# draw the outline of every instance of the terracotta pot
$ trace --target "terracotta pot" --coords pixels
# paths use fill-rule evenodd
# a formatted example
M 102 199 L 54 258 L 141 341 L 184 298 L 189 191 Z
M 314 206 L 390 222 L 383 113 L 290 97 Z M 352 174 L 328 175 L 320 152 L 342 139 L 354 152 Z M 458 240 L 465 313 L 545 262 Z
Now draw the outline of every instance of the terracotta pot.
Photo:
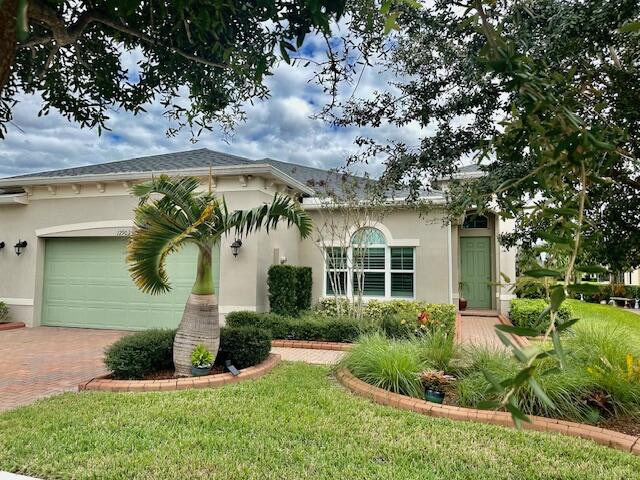
M 459 310 L 462 311 L 466 310 L 467 306 L 468 303 L 466 299 L 460 298 L 459 301 Z

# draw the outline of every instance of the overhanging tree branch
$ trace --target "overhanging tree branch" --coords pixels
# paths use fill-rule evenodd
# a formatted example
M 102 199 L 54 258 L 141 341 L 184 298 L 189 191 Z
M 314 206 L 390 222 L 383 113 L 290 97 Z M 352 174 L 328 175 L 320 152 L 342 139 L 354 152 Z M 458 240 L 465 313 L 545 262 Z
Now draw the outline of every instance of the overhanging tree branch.
M 56 11 L 42 2 L 32 1 L 29 7 L 29 18 L 51 31 L 52 35 L 37 38 L 19 45 L 19 48 L 31 47 L 49 43 L 53 41 L 59 46 L 64 46 L 75 43 L 89 26 L 94 23 L 101 24 L 117 31 L 136 38 L 150 45 L 155 46 L 162 45 L 159 41 L 144 32 L 114 20 L 99 10 L 89 10 L 81 14 L 73 24 L 67 26 L 63 19 L 59 17 Z M 229 66 L 218 62 L 214 62 L 188 52 L 180 48 L 171 46 L 167 48 L 172 52 L 188 60 L 217 68 L 225 69 Z

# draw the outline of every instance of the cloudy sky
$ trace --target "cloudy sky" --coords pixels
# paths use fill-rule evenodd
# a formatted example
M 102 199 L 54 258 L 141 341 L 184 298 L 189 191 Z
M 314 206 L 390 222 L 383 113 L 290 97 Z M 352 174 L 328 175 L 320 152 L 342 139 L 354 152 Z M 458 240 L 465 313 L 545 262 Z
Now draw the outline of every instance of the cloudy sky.
M 196 144 L 191 143 L 188 131 L 168 139 L 165 134 L 169 122 L 162 115 L 162 107 L 158 104 L 150 105 L 147 113 L 135 116 L 123 111 L 112 112 L 108 125 L 111 131 L 98 136 L 96 130 L 81 129 L 53 111 L 46 117 L 37 118 L 40 102 L 39 96 L 23 96 L 14 111 L 14 123 L 8 127 L 8 135 L 0 144 L 0 177 L 89 164 L 168 152 L 195 149 L 203 147 L 256 159 L 266 157 L 323 168 L 331 168 L 342 165 L 348 155 L 357 151 L 353 140 L 359 135 L 370 136 L 380 140 L 397 139 L 415 146 L 421 130 L 415 124 L 400 129 L 386 125 L 377 129 L 347 128 L 332 128 L 321 120 L 310 119 L 328 100 L 319 87 L 309 81 L 313 75 L 311 68 L 293 67 L 282 63 L 268 80 L 272 95 L 269 100 L 246 106 L 247 121 L 238 125 L 230 138 L 217 131 L 203 133 Z M 366 69 L 356 91 L 357 97 L 366 97 L 376 89 L 384 88 L 390 76 L 372 69 Z M 124 54 L 123 61 L 127 67 L 135 68 L 135 54 Z M 353 93 L 354 85 L 343 85 L 342 94 L 345 99 Z M 366 167 L 371 174 L 379 173 L 381 165 Z M 321 50 L 314 50 L 311 55 L 320 58 Z

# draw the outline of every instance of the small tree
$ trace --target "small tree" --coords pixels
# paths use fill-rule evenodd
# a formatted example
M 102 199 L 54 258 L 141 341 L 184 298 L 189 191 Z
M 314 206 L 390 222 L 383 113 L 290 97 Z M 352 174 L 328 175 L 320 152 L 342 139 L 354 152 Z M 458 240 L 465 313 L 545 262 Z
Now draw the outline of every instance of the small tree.
M 320 206 L 313 236 L 313 241 L 323 257 L 328 275 L 326 280 L 330 285 L 336 304 L 338 316 L 353 313 L 360 319 L 362 312 L 362 298 L 364 282 L 364 267 L 366 252 L 364 238 L 360 236 L 355 236 L 356 244 L 352 243 L 353 233 L 372 225 L 383 219 L 389 206 L 374 193 L 374 183 L 366 177 L 356 177 L 351 174 L 331 172 L 328 181 L 323 184 L 324 192 L 319 196 Z M 343 300 L 348 294 L 347 288 L 351 277 L 356 279 L 352 295 L 355 308 L 343 311 Z M 337 185 L 332 189 L 330 180 L 337 180 Z
M 224 198 L 220 199 L 211 192 L 196 192 L 201 182 L 195 177 L 173 178 L 163 175 L 151 181 L 133 186 L 132 191 L 141 201 L 135 212 L 135 226 L 129 241 L 127 259 L 134 282 L 144 293 L 161 294 L 171 289 L 165 268 L 166 257 L 188 244 L 196 245 L 198 249 L 197 275 L 175 338 L 173 352 L 176 375 L 189 375 L 191 368 L 190 354 L 198 344 L 204 344 L 214 355 L 218 352 L 220 332 L 218 321 L 218 307 L 212 273 L 212 250 L 219 242 L 222 236 L 232 231 L 241 236 L 263 228 L 268 231 L 282 221 L 297 227 L 302 237 L 306 237 L 312 230 L 311 218 L 289 197 L 276 195 L 270 205 L 265 204 L 250 210 L 229 211 Z

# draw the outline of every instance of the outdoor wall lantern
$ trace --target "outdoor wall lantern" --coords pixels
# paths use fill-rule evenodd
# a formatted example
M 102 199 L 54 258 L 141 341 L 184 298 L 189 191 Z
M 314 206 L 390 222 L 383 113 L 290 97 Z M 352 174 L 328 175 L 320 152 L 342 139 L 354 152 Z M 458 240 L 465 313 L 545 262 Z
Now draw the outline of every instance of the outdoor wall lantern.
M 234 257 L 237 257 L 239 250 L 242 245 L 242 241 L 240 239 L 236 239 L 231 245 L 231 249 Z
M 5 246 L 5 242 L 0 241 L 0 249 L 4 248 Z
M 18 256 L 22 254 L 23 249 L 27 247 L 27 241 L 25 241 L 19 240 L 14 246 L 15 252 Z

